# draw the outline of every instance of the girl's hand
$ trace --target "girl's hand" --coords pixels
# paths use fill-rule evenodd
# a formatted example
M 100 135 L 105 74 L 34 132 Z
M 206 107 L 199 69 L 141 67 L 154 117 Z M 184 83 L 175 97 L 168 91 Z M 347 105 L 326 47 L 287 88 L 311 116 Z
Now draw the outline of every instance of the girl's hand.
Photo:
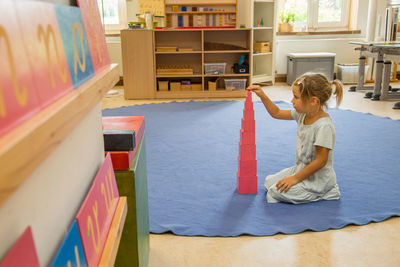
M 277 183 L 276 186 L 277 190 L 281 192 L 282 194 L 283 190 L 285 193 L 293 186 L 299 182 L 297 178 L 293 175 L 294 176 L 289 176 L 284 178 Z
M 248 87 L 247 90 L 254 92 L 258 97 L 263 98 L 265 95 L 264 91 L 262 90 L 260 86 L 256 85 L 252 85 Z

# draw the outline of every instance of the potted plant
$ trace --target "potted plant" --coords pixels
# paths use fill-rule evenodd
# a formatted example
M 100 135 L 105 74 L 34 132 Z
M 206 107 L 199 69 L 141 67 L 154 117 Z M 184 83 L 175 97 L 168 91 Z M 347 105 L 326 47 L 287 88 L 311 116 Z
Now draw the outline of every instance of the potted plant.
M 295 13 L 291 11 L 281 11 L 279 15 L 280 23 L 279 21 L 278 27 L 278 31 L 281 32 L 292 32 L 293 30 L 293 24 L 295 20 Z

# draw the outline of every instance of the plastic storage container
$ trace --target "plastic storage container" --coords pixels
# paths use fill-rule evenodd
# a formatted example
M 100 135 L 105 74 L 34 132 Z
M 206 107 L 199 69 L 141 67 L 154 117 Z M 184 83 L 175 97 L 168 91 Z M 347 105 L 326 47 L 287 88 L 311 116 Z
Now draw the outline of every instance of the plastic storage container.
M 359 68 L 358 64 L 337 64 L 337 79 L 341 80 L 343 84 L 357 84 L 358 82 L 358 72 Z M 365 84 L 369 67 L 368 65 L 365 65 L 364 82 Z
M 246 85 L 247 79 L 224 79 L 225 83 L 225 89 L 228 90 L 244 90 L 246 89 Z
M 299 77 L 305 73 L 310 72 L 323 74 L 329 81 L 333 80 L 334 70 L 334 63 L 336 54 L 334 53 L 316 52 L 318 53 L 289 53 L 287 56 L 287 83 L 290 85 Z
M 227 63 L 204 63 L 205 69 L 205 74 L 214 74 L 218 75 L 221 74 L 225 74 L 226 64 Z

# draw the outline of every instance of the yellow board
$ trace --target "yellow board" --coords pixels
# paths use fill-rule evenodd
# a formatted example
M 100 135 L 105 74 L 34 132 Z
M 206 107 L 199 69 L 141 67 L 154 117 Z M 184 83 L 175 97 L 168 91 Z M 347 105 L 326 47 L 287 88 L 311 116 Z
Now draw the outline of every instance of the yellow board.
M 164 0 L 139 0 L 139 13 L 142 14 L 146 14 L 144 13 L 149 12 L 152 14 L 156 16 L 164 16 L 165 11 Z

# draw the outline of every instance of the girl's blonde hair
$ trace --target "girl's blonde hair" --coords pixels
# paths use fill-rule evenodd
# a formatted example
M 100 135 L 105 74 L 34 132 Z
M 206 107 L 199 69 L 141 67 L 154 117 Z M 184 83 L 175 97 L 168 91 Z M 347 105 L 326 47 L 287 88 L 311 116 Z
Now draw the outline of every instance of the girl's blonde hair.
M 321 74 L 305 74 L 297 79 L 293 84 L 294 86 L 298 86 L 299 88 L 301 100 L 307 104 L 311 97 L 316 97 L 320 100 L 320 105 L 327 108 L 327 102 L 332 94 L 332 85 L 335 85 L 336 105 L 339 106 L 342 100 L 343 96 L 343 87 L 342 83 L 338 80 L 336 80 L 329 82 L 325 76 Z

